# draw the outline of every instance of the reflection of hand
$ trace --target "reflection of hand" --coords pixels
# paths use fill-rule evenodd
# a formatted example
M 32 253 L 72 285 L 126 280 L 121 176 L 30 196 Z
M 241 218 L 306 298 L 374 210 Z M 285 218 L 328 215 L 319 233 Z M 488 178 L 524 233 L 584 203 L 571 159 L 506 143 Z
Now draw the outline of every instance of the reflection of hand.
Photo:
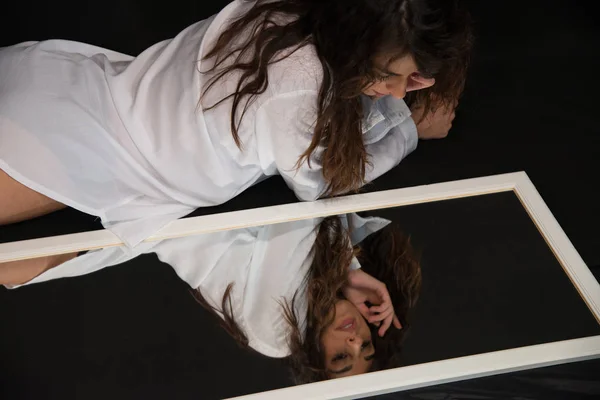
M 412 117 L 416 125 L 419 139 L 436 139 L 445 138 L 452 126 L 452 123 L 455 117 L 455 107 L 442 106 L 426 114 L 423 119 L 423 115 L 425 111 L 423 107 L 416 107 L 410 111 L 412 111 Z
M 402 327 L 398 319 L 395 315 L 394 310 L 386 285 L 382 282 L 374 278 L 360 269 L 348 271 L 348 284 L 344 289 L 344 296 L 349 301 L 358 309 L 361 314 L 368 322 L 380 327 L 378 332 L 379 336 L 383 336 L 387 330 L 393 323 L 396 328 L 401 329 Z M 367 306 L 366 302 L 370 303 L 371 307 Z

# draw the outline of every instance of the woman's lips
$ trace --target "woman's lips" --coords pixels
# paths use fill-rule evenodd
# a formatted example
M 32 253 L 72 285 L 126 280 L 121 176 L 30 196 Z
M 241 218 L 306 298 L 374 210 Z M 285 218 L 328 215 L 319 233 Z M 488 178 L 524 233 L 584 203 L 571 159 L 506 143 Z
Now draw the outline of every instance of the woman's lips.
M 354 330 L 356 325 L 356 321 L 355 318 L 348 318 L 344 320 L 343 320 L 336 330 L 349 332 Z

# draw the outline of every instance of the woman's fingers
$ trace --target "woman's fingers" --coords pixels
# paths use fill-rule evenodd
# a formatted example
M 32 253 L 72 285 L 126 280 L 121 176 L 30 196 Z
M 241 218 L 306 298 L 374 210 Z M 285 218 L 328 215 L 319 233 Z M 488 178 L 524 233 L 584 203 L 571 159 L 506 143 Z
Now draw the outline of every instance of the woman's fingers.
M 387 316 L 386 317 L 381 323 L 377 322 L 379 323 L 377 324 L 381 324 L 380 328 L 378 332 L 379 336 L 384 336 L 386 332 L 390 327 L 393 324 L 395 328 L 399 329 L 399 330 L 403 328 L 399 320 L 396 315 L 392 314 Z M 380 325 L 375 325 L 378 326 Z
M 356 306 L 359 311 L 364 318 L 368 320 L 370 318 L 371 314 L 369 309 L 365 303 L 362 303 Z
M 391 302 L 390 304 L 374 307 L 369 308 L 370 317 L 378 317 L 382 315 L 387 315 L 390 313 L 394 314 L 393 306 L 392 308 Z
M 368 320 L 371 323 L 377 322 L 381 321 L 385 319 L 390 315 L 394 313 L 386 312 L 386 313 L 382 313 L 372 316 L 369 317 Z
M 369 323 L 371 323 L 376 326 L 380 326 L 379 333 L 380 336 L 383 336 L 387 330 L 392 325 L 398 329 L 403 329 L 402 325 L 396 315 L 394 313 L 392 308 L 386 312 L 375 315 L 368 318 Z
M 394 315 L 393 321 L 393 325 L 398 329 L 402 329 L 403 327 L 396 315 Z
M 391 302 L 386 302 L 388 303 L 383 303 L 379 305 L 370 307 L 369 311 L 370 310 L 373 313 L 380 313 L 384 312 L 390 308 L 391 306 Z
M 381 326 L 379 329 L 378 333 L 380 337 L 383 337 L 388 329 L 392 323 L 393 318 L 393 314 L 391 315 L 390 315 L 383 321 Z
M 383 283 L 378 281 L 376 285 L 371 285 L 371 295 L 367 297 L 369 302 L 376 305 L 369 307 L 366 304 L 362 303 L 356 306 L 361 314 L 366 318 L 369 323 L 379 327 L 378 334 L 382 337 L 392 324 L 398 329 L 402 329 L 402 325 L 396 316 L 387 287 Z

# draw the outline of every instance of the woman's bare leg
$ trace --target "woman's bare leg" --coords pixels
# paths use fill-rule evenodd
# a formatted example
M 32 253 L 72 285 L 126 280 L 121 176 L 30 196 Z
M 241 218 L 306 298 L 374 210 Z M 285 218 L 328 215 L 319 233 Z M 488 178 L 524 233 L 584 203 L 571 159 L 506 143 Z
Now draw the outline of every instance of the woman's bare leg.
M 23 284 L 31 280 L 47 270 L 57 266 L 78 256 L 77 253 L 71 253 L 69 254 L 63 254 L 16 261 L 4 263 L 0 263 L 0 284 L 5 285 L 12 285 Z
M 18 222 L 34 218 L 65 208 L 65 205 L 49 198 L 25 186 L 12 178 L 0 168 L 0 226 Z M 4 263 L 0 263 L 0 284 L 13 285 L 26 283 L 43 272 L 76 257 L 78 253 L 72 253 Z
M 25 186 L 12 178 L 2 170 L 0 168 L 0 225 L 5 225 L 30 219 L 37 217 L 65 208 L 65 205 L 49 198 Z

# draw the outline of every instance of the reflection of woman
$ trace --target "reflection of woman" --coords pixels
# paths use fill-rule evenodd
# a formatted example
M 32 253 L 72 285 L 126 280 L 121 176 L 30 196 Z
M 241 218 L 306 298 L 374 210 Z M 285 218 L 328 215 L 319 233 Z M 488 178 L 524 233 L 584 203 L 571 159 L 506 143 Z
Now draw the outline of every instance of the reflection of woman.
M 457 0 L 339 0 L 235 1 L 214 17 L 190 26 L 174 38 L 150 47 L 136 58 L 82 43 L 59 40 L 23 43 L 0 50 L 0 225 L 32 218 L 68 206 L 99 217 L 104 225 L 132 248 L 168 223 L 200 207 L 223 203 L 264 178 L 280 173 L 302 201 L 353 191 L 396 165 L 417 146 L 418 137 L 441 137 L 447 133 L 464 79 L 470 40 L 464 12 L 457 6 Z M 411 111 L 402 99 L 409 90 L 417 94 Z
M 227 331 L 242 344 L 270 357 L 290 357 L 298 382 L 305 382 L 360 373 L 377 368 L 385 368 L 396 364 L 401 340 L 406 329 L 407 314 L 416 301 L 420 286 L 420 271 L 407 240 L 388 221 L 378 218 L 363 219 L 354 214 L 342 217 L 297 221 L 261 227 L 241 229 L 142 244 L 134 250 L 124 247 L 92 251 L 49 270 L 26 284 L 31 284 L 64 277 L 81 275 L 129 260 L 145 245 L 144 252 L 155 252 L 161 260 L 171 265 L 179 277 L 195 288 L 201 303 L 211 309 L 215 309 Z
M 408 241 L 395 226 L 380 218 L 363 219 L 353 214 L 342 218 L 334 217 L 326 218 L 315 228 L 316 220 L 280 224 L 268 228 L 271 242 L 253 255 L 251 259 L 262 263 L 262 273 L 254 275 L 250 272 L 247 279 L 230 276 L 231 281 L 221 280 L 221 289 L 217 292 L 212 285 L 200 284 L 198 294 L 201 303 L 217 310 L 226 330 L 241 343 L 269 356 L 280 357 L 289 356 L 296 381 L 302 383 L 357 374 L 397 365 L 402 339 L 406 330 L 408 313 L 415 304 L 420 290 L 421 278 L 419 265 L 413 255 Z M 224 296 L 222 287 L 227 284 Z
M 295 330 L 291 338 L 291 356 L 297 381 L 302 383 L 356 374 L 372 370 L 398 366 L 401 342 L 406 331 L 408 314 L 416 302 L 420 291 L 421 281 L 420 267 L 412 252 L 408 239 L 394 226 L 390 225 L 368 237 L 355 249 L 359 251 L 357 260 L 352 261 L 353 252 L 348 251 L 348 242 L 338 219 L 325 219 L 320 227 L 315 244 L 313 260 L 310 267 L 306 292 L 307 296 L 306 331 Z M 289 321 L 293 327 L 298 319 L 294 313 L 288 313 Z M 362 268 L 347 271 L 348 262 Z M 392 322 L 392 318 L 401 320 Z

